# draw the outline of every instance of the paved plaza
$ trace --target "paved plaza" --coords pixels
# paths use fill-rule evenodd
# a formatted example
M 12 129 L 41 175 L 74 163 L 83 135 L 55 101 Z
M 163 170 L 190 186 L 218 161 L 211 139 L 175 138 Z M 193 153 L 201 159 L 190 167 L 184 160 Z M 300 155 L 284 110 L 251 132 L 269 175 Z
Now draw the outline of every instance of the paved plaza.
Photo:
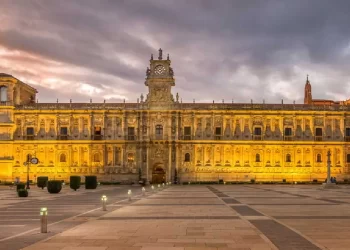
M 341 185 L 339 189 L 321 190 L 319 185 L 201 185 L 171 186 L 152 193 L 148 186 L 145 197 L 140 193 L 141 187 L 133 187 L 134 197 L 129 201 L 125 192 L 129 187 L 101 187 L 93 192 L 82 191 L 74 193 L 67 191 L 54 199 L 52 205 L 62 203 L 80 206 L 83 213 L 71 212 L 72 217 L 66 218 L 49 228 L 49 234 L 41 234 L 35 229 L 29 232 L 7 240 L 0 241 L 0 249 L 19 249 L 20 242 L 26 242 L 25 250 L 49 249 L 54 250 L 72 250 L 163 249 L 191 250 L 200 249 L 238 249 L 242 250 L 293 249 L 322 249 L 341 250 L 350 249 L 350 186 Z M 1 200 L 1 222 L 3 227 L 16 224 L 12 217 L 5 220 L 6 212 L 11 213 L 12 209 L 23 208 L 20 219 L 26 216 L 32 203 L 43 203 L 51 201 L 44 197 L 23 202 L 23 206 L 15 206 L 17 203 L 8 205 L 6 200 Z M 95 199 L 103 193 L 109 196 L 108 211 L 102 211 L 98 203 L 94 203 L 86 197 Z M 66 207 L 49 212 L 50 219 L 60 213 L 65 213 Z M 67 203 L 67 197 L 77 197 Z M 83 205 L 84 201 L 91 205 Z M 61 224 L 66 226 L 57 227 Z

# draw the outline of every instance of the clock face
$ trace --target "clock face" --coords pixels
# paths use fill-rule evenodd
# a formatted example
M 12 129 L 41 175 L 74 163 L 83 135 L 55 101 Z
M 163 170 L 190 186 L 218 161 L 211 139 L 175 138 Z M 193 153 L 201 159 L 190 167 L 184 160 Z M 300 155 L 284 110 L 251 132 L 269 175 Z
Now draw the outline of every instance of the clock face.
M 163 65 L 159 65 L 157 66 L 156 66 L 154 71 L 156 75 L 161 75 L 165 74 L 166 70 L 164 66 Z

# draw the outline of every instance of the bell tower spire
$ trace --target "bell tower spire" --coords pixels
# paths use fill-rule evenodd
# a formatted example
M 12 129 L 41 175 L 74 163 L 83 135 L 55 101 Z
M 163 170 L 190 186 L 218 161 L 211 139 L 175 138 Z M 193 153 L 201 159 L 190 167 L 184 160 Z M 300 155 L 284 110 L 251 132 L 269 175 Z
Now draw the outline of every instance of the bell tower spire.
M 307 77 L 304 90 L 304 104 L 312 104 L 312 98 L 311 85 L 307 74 Z

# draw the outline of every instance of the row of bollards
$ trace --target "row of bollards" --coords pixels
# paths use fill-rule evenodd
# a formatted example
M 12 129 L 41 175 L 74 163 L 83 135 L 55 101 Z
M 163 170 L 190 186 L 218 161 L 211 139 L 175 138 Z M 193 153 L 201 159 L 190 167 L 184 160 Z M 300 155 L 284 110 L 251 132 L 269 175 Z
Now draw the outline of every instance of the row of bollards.
M 40 209 L 41 223 L 41 233 L 47 233 L 47 218 L 48 212 L 47 208 L 42 208 Z M 162 185 L 158 184 L 157 189 L 156 189 L 153 184 L 151 187 L 151 191 L 154 192 L 159 191 L 172 184 L 171 182 L 166 182 L 168 183 L 163 183 Z M 104 195 L 101 197 L 102 205 L 102 209 L 103 211 L 107 211 L 107 197 L 108 196 Z M 132 199 L 132 191 L 130 190 L 129 189 L 127 194 L 128 196 L 128 201 L 131 201 Z M 142 190 L 142 196 L 146 196 L 146 191 L 145 187 L 142 187 L 141 192 Z

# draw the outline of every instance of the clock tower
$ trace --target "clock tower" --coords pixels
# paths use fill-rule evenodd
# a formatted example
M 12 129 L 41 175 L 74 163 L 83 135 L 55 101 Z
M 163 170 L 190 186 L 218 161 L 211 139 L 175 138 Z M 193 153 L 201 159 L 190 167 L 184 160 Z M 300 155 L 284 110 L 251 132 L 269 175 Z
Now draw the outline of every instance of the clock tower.
M 169 53 L 166 60 L 163 60 L 162 49 L 159 49 L 158 59 L 154 60 L 153 58 L 153 54 L 151 55 L 150 64 L 146 71 L 146 76 L 145 85 L 149 87 L 149 92 L 145 101 L 148 105 L 150 109 L 159 109 L 157 110 L 167 109 L 174 103 L 174 99 L 171 93 L 171 87 L 175 85 L 174 72 L 170 65 Z

